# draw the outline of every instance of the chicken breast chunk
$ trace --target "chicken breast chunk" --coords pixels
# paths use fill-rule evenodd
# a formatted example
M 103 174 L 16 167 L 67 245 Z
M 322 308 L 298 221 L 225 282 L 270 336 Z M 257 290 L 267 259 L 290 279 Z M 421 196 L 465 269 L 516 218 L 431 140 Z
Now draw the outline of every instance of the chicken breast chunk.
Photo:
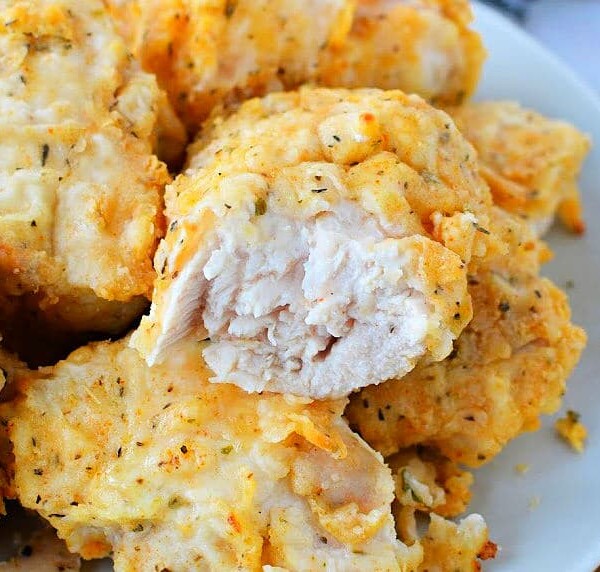
M 260 570 L 263 565 L 295 570 L 415 570 L 421 558 L 420 547 L 409 548 L 396 539 L 390 505 L 394 492 L 394 482 L 380 455 L 351 432 L 341 417 L 344 401 L 318 402 L 275 394 L 249 395 L 233 385 L 207 383 L 208 371 L 197 359 L 197 342 L 189 342 L 172 350 L 165 364 L 149 368 L 125 341 L 85 346 L 55 367 L 44 368 L 18 380 L 19 395 L 2 410 L 14 445 L 16 490 L 22 504 L 47 518 L 71 549 L 90 559 L 113 554 L 116 570 Z
M 17 319 L 36 312 L 47 321 L 42 327 L 118 332 L 143 308 L 142 297 L 150 294 L 153 277 L 152 258 L 163 229 L 161 193 L 169 178 L 166 168 L 153 153 L 161 128 L 158 122 L 167 100 L 153 77 L 138 70 L 100 0 L 1 0 L 0 5 L 0 258 L 2 328 L 8 339 Z
M 166 195 L 169 230 L 156 255 L 157 277 L 150 314 L 131 339 L 150 365 L 164 360 L 174 342 L 185 337 L 211 340 L 203 355 L 214 374 L 213 381 L 234 383 L 248 391 L 274 391 L 321 398 L 344 395 L 360 387 L 408 373 L 423 355 L 440 361 L 452 350 L 452 342 L 471 318 L 471 305 L 467 290 L 467 264 L 494 246 L 494 236 L 487 229 L 491 197 L 478 174 L 473 152 L 446 115 L 430 107 L 419 98 L 398 92 L 310 89 L 249 101 L 228 119 L 213 118 L 191 150 L 189 171 L 168 188 Z
M 502 101 L 490 101 L 470 104 L 449 110 L 460 130 L 478 151 L 482 175 L 489 184 L 495 203 L 527 220 L 538 235 L 544 234 L 553 222 L 556 212 L 567 227 L 577 233 L 582 233 L 585 228 L 577 182 L 582 165 L 590 146 L 589 138 L 568 123 L 547 118 L 514 102 Z
M 523 223 L 498 208 L 494 218 L 497 226 L 503 228 L 505 239 L 512 246 L 508 255 L 492 257 L 469 277 L 469 288 L 473 301 L 473 319 L 455 343 L 454 351 L 443 362 L 420 365 L 403 378 L 365 389 L 352 400 L 346 412 L 349 421 L 371 445 L 386 456 L 413 444 L 431 445 L 453 461 L 476 466 L 488 461 L 521 432 L 539 428 L 539 415 L 552 413 L 558 409 L 567 379 L 577 362 L 585 344 L 585 332 L 570 322 L 570 311 L 566 295 L 548 280 L 538 276 L 541 250 Z
M 224 101 L 230 103 L 274 91 L 294 89 L 307 82 L 336 87 L 365 87 L 398 88 L 449 104 L 457 104 L 475 88 L 483 58 L 483 50 L 479 36 L 468 28 L 472 13 L 467 1 L 425 0 L 373 0 L 279 1 L 221 0 L 216 2 L 181 0 L 106 0 L 124 36 L 146 70 L 156 73 L 162 86 L 168 91 L 173 104 L 192 132 L 196 131 L 215 105 Z

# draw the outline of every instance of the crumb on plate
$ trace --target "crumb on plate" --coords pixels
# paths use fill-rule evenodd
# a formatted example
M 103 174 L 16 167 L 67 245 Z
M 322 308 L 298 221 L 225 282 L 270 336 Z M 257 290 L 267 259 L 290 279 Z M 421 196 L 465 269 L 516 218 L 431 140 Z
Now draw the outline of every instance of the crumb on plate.
M 520 464 L 516 464 L 514 468 L 516 472 L 520 475 L 523 475 L 529 472 L 530 468 L 531 468 L 529 464 L 523 463 L 518 463 Z
M 555 429 L 559 436 L 573 448 L 577 453 L 582 453 L 584 449 L 584 442 L 587 436 L 587 429 L 580 421 L 580 414 L 572 410 L 568 410 L 565 417 L 559 418 L 555 424 Z
M 528 504 L 528 507 L 530 511 L 532 511 L 538 508 L 541 502 L 541 496 L 537 495 L 534 495 L 530 500 Z

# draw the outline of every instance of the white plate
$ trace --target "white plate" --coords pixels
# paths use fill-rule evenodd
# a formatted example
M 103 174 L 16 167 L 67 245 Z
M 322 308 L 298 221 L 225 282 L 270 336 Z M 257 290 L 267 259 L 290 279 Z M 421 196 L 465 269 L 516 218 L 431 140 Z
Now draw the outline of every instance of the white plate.
M 509 445 L 502 454 L 476 474 L 476 482 L 471 510 L 482 513 L 490 526 L 492 538 L 503 547 L 495 563 L 484 566 L 488 572 L 508 572 L 528 570 L 550 572 L 592 572 L 600 563 L 600 465 L 600 303 L 600 227 L 594 217 L 600 217 L 600 102 L 591 90 L 584 85 L 563 65 L 520 29 L 493 10 L 483 5 L 476 5 L 476 27 L 483 35 L 489 54 L 482 83 L 477 95 L 478 99 L 513 99 L 551 116 L 567 119 L 592 136 L 596 145 L 585 165 L 582 183 L 588 230 L 584 238 L 576 238 L 557 228 L 548 237 L 556 257 L 543 271 L 562 287 L 571 279 L 575 287 L 569 290 L 575 322 L 587 329 L 589 341 L 581 362 L 570 380 L 564 406 L 579 411 L 590 435 L 584 455 L 574 453 L 555 437 L 552 427 L 555 418 L 546 419 L 542 430 L 521 437 Z M 519 463 L 528 463 L 532 468 L 524 476 L 517 475 L 514 466 Z M 539 498 L 540 505 L 532 510 L 528 505 Z
M 577 370 L 571 380 L 564 407 L 578 410 L 589 430 L 589 443 L 584 455 L 577 455 L 557 439 L 552 428 L 553 420 L 548 418 L 539 432 L 523 436 L 513 443 L 495 460 L 477 473 L 471 510 L 482 513 L 490 525 L 492 538 L 503 547 L 496 561 L 485 566 L 488 572 L 542 571 L 547 572 L 591 572 L 600 562 L 600 531 L 595 527 L 600 518 L 600 416 L 595 415 L 600 399 L 600 304 L 597 299 L 600 289 L 600 226 L 594 223 L 594 216 L 600 216 L 600 153 L 596 149 L 587 160 L 582 179 L 589 232 L 582 238 L 575 238 L 556 228 L 549 240 L 556 253 L 556 259 L 546 267 L 546 273 L 563 287 L 570 279 L 576 284 L 570 292 L 575 321 L 585 327 L 589 336 L 589 345 Z M 516 26 L 489 8 L 476 5 L 476 27 L 483 35 L 490 54 L 478 95 L 479 99 L 513 99 L 549 115 L 567 119 L 591 135 L 600 148 L 600 103 L 593 93 L 559 62 Z M 517 463 L 527 463 L 531 468 L 527 474 L 518 476 L 514 468 Z M 85 566 L 89 570 L 111 570 L 105 562 Z M 538 498 L 540 505 L 532 510 L 529 503 Z M 5 538 L 0 529 L 0 552 Z

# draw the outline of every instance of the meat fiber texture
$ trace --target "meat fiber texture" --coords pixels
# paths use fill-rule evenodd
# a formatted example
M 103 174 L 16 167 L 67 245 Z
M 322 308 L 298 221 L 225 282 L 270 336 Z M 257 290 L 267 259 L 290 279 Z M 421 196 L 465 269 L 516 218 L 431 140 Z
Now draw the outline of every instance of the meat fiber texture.
M 234 383 L 248 391 L 273 391 L 320 398 L 345 395 L 357 388 L 407 374 L 423 356 L 440 361 L 452 350 L 452 343 L 472 317 L 466 268 L 488 251 L 503 247 L 488 229 L 491 196 L 479 176 L 474 153 L 447 115 L 432 108 L 419 98 L 396 91 L 304 89 L 299 92 L 273 95 L 248 102 L 229 118 L 216 117 L 204 127 L 201 138 L 190 148 L 189 169 L 166 190 L 168 232 L 154 260 L 157 273 L 151 311 L 131 340 L 150 365 L 163 361 L 171 345 L 181 338 L 210 339 L 202 354 L 214 373 L 211 381 Z
M 481 174 L 489 184 L 495 203 L 527 220 L 537 235 L 543 235 L 551 225 L 556 213 L 568 228 L 577 233 L 582 233 L 585 229 L 578 186 L 578 179 L 583 162 L 590 148 L 590 139 L 567 122 L 549 118 L 509 101 L 488 101 L 477 103 L 471 103 L 449 111 L 461 131 L 477 150 L 481 167 Z
M 229 104 L 275 91 L 294 89 L 307 82 L 334 87 L 375 87 L 413 92 L 438 103 L 457 105 L 475 90 L 485 53 L 479 35 L 468 27 L 472 18 L 470 4 L 465 0 L 309 0 L 235 0 L 203 1 L 179 0 L 106 0 L 121 32 L 145 69 L 156 74 L 160 84 L 169 94 L 172 103 L 191 131 L 195 132 L 214 107 L 224 102 Z
M 151 293 L 153 275 L 152 258 L 163 229 L 161 194 L 170 177 L 165 166 L 154 154 L 160 136 L 183 134 L 180 124 L 166 110 L 168 105 L 154 78 L 138 69 L 100 0 L 47 0 L 1 0 L 0 5 L 0 159 L 0 302 L 3 330 L 8 340 L 13 329 L 34 313 L 39 319 L 38 327 L 75 332 L 85 330 L 117 332 L 143 309 L 143 298 Z M 168 116 L 171 124 L 161 122 Z
M 538 242 L 524 222 L 497 208 L 492 227 L 501 231 L 510 249 L 506 254 L 489 257 L 469 275 L 469 291 L 473 300 L 473 319 L 455 343 L 454 351 L 443 362 L 422 364 L 403 378 L 390 381 L 377 387 L 370 387 L 353 397 L 346 414 L 351 423 L 369 443 L 386 456 L 412 445 L 419 444 L 433 446 L 453 461 L 476 467 L 490 460 L 511 440 L 523 432 L 538 429 L 541 415 L 555 412 L 559 407 L 567 379 L 578 361 L 586 341 L 585 332 L 570 322 L 570 309 L 566 295 L 549 280 L 539 276 L 540 261 L 546 257 L 544 246 Z
M 260 570 L 264 565 L 293 570 L 416 570 L 423 554 L 418 543 L 410 547 L 397 540 L 391 510 L 395 487 L 391 474 L 381 457 L 350 430 L 341 415 L 346 401 L 317 401 L 274 394 L 249 395 L 233 385 L 208 383 L 208 369 L 197 360 L 197 342 L 186 342 L 171 350 L 166 363 L 149 368 L 125 341 L 100 343 L 81 348 L 56 366 L 32 371 L 16 380 L 17 396 L 0 411 L 14 445 L 15 489 L 21 504 L 46 518 L 71 549 L 86 558 L 99 558 L 112 554 L 116 570 Z

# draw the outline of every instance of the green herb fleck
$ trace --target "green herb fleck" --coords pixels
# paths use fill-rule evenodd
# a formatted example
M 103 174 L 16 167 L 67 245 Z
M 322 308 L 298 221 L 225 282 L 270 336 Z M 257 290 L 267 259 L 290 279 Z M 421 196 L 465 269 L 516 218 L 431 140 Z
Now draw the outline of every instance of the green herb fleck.
M 402 483 L 402 488 L 404 492 L 410 492 L 414 500 L 419 503 L 423 504 L 423 500 L 414 490 L 408 481 L 407 474 L 410 475 L 409 471 L 405 467 L 401 473 L 402 479 L 403 485 Z

